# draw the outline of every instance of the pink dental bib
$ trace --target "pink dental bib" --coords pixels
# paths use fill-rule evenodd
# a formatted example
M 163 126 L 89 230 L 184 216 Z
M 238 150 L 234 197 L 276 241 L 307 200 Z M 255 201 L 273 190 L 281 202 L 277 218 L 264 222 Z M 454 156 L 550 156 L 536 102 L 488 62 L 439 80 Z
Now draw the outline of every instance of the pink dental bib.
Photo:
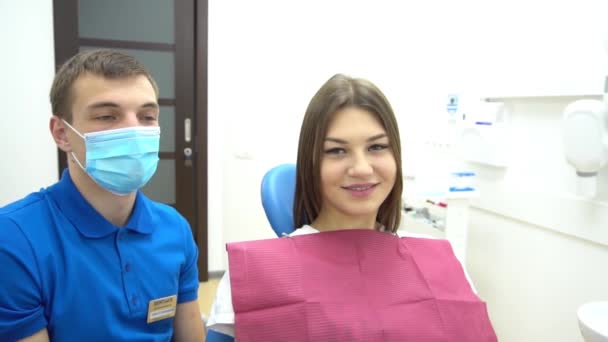
M 231 289 L 235 318 L 235 337 L 238 342 L 255 341 L 278 341 L 301 342 L 338 341 L 437 342 L 497 341 L 484 304 L 472 290 L 448 242 L 444 240 L 412 238 L 402 238 L 386 233 L 370 230 L 346 230 L 290 237 L 228 244 Z

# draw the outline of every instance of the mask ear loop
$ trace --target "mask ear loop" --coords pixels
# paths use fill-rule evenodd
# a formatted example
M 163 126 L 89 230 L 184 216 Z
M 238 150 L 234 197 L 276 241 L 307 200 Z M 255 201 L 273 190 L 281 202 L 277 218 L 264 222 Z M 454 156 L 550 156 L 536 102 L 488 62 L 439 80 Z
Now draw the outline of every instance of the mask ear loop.
M 75 155 L 73 151 L 70 152 L 70 153 L 73 159 L 81 169 L 85 172 L 86 172 L 86 170 L 78 159 Z
M 62 122 L 66 125 L 77 134 L 84 140 L 86 138 L 72 126 L 66 121 L 62 119 Z
M 66 125 L 86 142 L 86 141 L 85 137 L 72 126 L 66 121 L 62 119 L 63 123 Z M 73 151 L 70 151 L 70 153 L 73 159 L 82 170 L 86 173 L 86 170 L 76 156 Z

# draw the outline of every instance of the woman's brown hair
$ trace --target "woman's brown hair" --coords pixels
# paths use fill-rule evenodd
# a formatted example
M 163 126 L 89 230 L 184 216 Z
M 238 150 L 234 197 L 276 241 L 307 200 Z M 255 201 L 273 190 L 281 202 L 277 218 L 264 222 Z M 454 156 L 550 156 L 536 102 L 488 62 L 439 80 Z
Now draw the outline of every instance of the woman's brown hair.
M 322 200 L 320 182 L 320 167 L 323 148 L 323 142 L 326 136 L 329 123 L 334 113 L 349 106 L 364 109 L 376 115 L 386 131 L 395 160 L 397 168 L 397 172 L 394 186 L 384 202 L 380 206 L 376 220 L 383 226 L 386 231 L 395 232 L 398 228 L 401 216 L 401 198 L 403 185 L 402 174 L 400 137 L 397 122 L 390 104 L 382 92 L 372 83 L 364 79 L 352 78 L 341 74 L 337 74 L 329 79 L 317 92 L 311 100 L 306 111 L 301 128 L 299 140 L 296 171 L 296 186 L 294 202 L 294 225 L 298 228 L 315 220 L 321 210 Z

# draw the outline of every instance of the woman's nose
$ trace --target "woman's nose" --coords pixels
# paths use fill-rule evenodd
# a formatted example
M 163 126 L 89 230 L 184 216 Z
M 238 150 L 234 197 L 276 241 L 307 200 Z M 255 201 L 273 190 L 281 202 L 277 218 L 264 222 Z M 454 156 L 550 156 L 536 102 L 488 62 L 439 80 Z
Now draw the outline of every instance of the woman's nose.
M 356 155 L 353 159 L 352 165 L 350 167 L 348 172 L 349 176 L 355 177 L 370 176 L 373 172 L 373 168 L 368 158 L 363 154 L 359 154 L 361 155 Z

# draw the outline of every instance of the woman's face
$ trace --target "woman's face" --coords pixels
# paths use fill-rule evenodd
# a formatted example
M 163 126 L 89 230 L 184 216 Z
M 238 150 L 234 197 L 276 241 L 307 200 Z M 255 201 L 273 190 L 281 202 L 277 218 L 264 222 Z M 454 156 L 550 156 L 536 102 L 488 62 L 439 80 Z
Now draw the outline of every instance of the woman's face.
M 321 214 L 338 219 L 376 219 L 379 208 L 393 188 L 396 176 L 396 164 L 390 141 L 383 126 L 376 115 L 364 109 L 353 107 L 347 107 L 336 112 L 329 124 L 327 134 L 323 143 L 323 152 L 321 158 L 321 191 L 322 195 Z

